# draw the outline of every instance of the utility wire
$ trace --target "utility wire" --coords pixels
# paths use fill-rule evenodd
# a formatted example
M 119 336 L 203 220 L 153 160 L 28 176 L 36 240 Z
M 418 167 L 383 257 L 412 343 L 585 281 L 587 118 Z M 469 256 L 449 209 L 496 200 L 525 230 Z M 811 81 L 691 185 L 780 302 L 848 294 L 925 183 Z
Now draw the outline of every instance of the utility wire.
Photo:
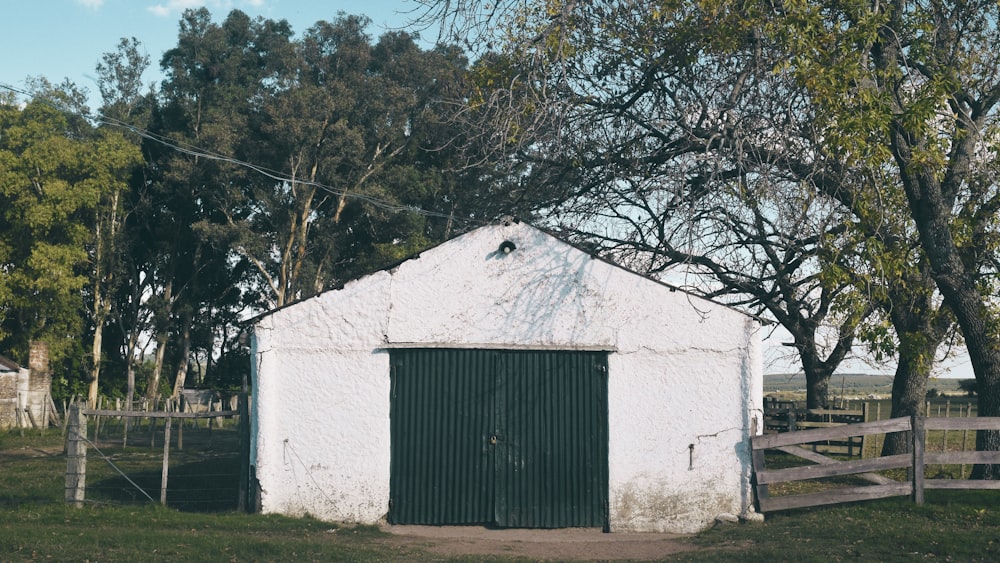
M 410 212 L 427 217 L 450 219 L 464 223 L 469 223 L 461 218 L 442 213 L 425 210 L 416 206 L 400 204 L 316 182 L 297 180 L 286 174 L 263 166 L 211 151 L 180 141 L 171 139 L 96 112 L 93 117 L 79 112 L 72 108 L 48 99 L 41 100 L 60 111 L 71 113 L 86 119 L 95 119 L 99 122 L 108 126 L 126 130 L 148 140 L 162 145 L 185 155 L 223 162 L 246 168 L 279 182 L 303 185 L 315 187 L 336 196 L 354 199 L 394 213 L 403 212 Z M 33 101 L 37 101 L 37 97 L 28 91 L 0 82 L 0 88 L 28 97 Z

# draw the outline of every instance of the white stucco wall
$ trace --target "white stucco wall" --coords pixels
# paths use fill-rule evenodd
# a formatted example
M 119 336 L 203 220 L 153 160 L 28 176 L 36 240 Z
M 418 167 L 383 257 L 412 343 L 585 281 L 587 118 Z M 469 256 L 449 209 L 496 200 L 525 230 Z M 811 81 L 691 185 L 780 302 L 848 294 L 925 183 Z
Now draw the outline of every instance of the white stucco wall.
M 732 310 L 671 289 L 591 257 L 525 224 L 482 228 L 424 253 L 421 257 L 264 317 L 256 325 L 254 347 L 256 438 L 253 451 L 263 510 L 342 521 L 377 522 L 387 514 L 389 494 L 389 348 L 414 346 L 580 349 L 609 349 L 609 496 L 611 529 L 688 532 L 704 528 L 719 512 L 743 513 L 750 504 L 748 434 L 760 427 L 762 374 L 757 322 Z M 507 256 L 497 250 L 503 240 L 513 241 L 518 248 Z

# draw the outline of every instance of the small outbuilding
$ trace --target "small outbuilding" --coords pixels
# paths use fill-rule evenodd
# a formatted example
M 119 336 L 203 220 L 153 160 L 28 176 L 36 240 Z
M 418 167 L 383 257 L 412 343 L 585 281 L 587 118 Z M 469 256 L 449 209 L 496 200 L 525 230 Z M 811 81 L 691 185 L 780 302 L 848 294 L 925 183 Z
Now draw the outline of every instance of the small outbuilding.
M 0 355 L 0 431 L 15 427 L 19 419 L 18 415 L 19 399 L 18 393 L 20 380 L 22 375 L 22 368 L 10 358 Z M 28 370 L 23 370 L 25 375 Z
M 9 358 L 0 355 L 0 430 L 16 428 L 47 427 L 50 422 L 58 423 L 58 419 L 51 395 L 51 372 L 49 367 L 48 348 L 46 343 L 39 341 L 32 341 L 29 350 L 29 366 L 25 368 Z
M 331 521 L 413 524 L 479 524 L 506 527 L 602 527 L 607 530 L 693 532 L 708 526 L 719 514 L 745 514 L 753 510 L 749 438 L 761 430 L 762 374 L 759 323 L 747 315 L 611 264 L 524 223 L 486 226 L 446 242 L 396 266 L 257 318 L 252 338 L 254 415 L 251 457 L 262 512 L 312 516 Z

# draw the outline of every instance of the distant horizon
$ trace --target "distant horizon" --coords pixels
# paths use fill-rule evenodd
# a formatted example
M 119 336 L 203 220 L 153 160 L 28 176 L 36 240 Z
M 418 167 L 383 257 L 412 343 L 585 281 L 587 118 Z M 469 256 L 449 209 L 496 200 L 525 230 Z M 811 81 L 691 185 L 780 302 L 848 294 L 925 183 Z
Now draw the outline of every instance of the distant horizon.
M 895 373 L 887 372 L 835 372 L 830 379 L 840 376 L 861 377 L 883 377 L 894 378 Z M 764 377 L 788 377 L 805 376 L 804 371 L 798 371 L 794 372 L 765 372 Z M 929 379 L 974 379 L 974 375 L 958 374 L 949 373 L 944 375 L 932 375 Z

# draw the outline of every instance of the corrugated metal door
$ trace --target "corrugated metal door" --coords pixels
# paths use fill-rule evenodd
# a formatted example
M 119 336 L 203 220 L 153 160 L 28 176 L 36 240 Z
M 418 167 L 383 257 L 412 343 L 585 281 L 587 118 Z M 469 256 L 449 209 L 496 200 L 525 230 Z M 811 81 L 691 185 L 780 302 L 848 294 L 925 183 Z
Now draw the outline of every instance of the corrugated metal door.
M 425 524 L 470 524 L 490 522 L 494 511 L 495 450 L 489 440 L 493 433 L 492 418 L 482 413 L 492 412 L 494 404 L 493 357 L 480 351 L 418 350 L 391 351 L 391 436 L 390 521 L 394 523 Z
M 594 527 L 606 524 L 607 484 L 607 354 L 594 352 L 412 349 L 391 351 L 392 377 L 391 424 L 392 450 L 390 521 L 403 524 L 492 524 L 504 527 Z

